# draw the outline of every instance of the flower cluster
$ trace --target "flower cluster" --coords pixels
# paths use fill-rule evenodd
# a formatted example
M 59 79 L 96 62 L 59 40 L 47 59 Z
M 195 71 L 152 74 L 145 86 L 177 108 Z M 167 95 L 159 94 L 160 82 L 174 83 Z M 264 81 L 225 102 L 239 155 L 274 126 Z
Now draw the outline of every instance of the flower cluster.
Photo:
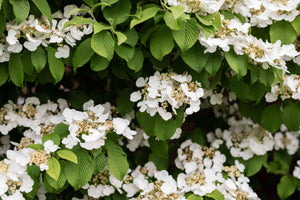
M 249 22 L 244 24 L 237 18 L 230 20 L 225 19 L 221 14 L 222 32 L 216 31 L 216 33 L 211 33 L 208 38 L 202 30 L 200 33 L 199 40 L 202 45 L 206 48 L 205 52 L 209 52 L 212 53 L 216 51 L 217 47 L 219 47 L 226 52 L 230 50 L 230 45 L 233 45 L 235 53 L 238 55 L 247 55 L 250 63 L 257 65 L 262 65 L 265 70 L 270 66 L 281 69 L 284 71 L 287 71 L 286 61 L 289 61 L 299 55 L 295 48 L 294 44 L 286 45 L 281 45 L 280 39 L 273 44 L 248 34 L 250 26 Z
M 300 132 L 298 131 L 289 131 L 282 123 L 280 130 L 280 132 L 276 132 L 274 136 L 274 149 L 277 150 L 283 149 L 287 150 L 287 153 L 291 155 L 294 155 L 297 151 L 299 147 L 299 138 Z
M 247 18 L 251 25 L 252 26 L 265 27 L 271 24 L 275 21 L 285 20 L 290 22 L 294 20 L 299 14 L 297 7 L 300 2 L 299 0 L 245 0 L 241 1 L 219 0 L 207 0 L 203 1 L 195 0 L 168 0 L 168 5 L 173 6 L 181 5 L 185 7 L 185 12 L 190 13 L 196 13 L 201 15 L 212 14 L 221 10 L 228 10 L 234 13 L 238 13 Z
M 216 129 L 215 133 L 211 132 L 207 135 L 208 140 L 212 145 L 214 147 L 218 148 L 221 144 L 225 143 L 230 152 L 233 157 L 242 157 L 245 161 L 251 158 L 255 155 L 263 155 L 269 151 L 273 150 L 274 144 L 274 139 L 270 132 L 266 130 L 258 124 L 254 123 L 251 119 L 243 118 L 240 120 L 236 120 L 235 117 L 231 117 L 228 121 L 229 126 L 230 126 L 228 130 L 222 131 L 220 128 Z
M 291 99 L 300 100 L 300 76 L 296 74 L 292 74 L 290 75 L 284 74 L 283 77 L 283 87 L 280 83 L 274 83 L 271 87 L 271 91 L 265 94 L 265 98 L 267 102 L 274 102 L 278 100 L 278 95 L 283 100 L 287 99 Z
M 213 147 L 200 146 L 199 144 L 193 143 L 189 140 L 182 143 L 178 151 L 178 156 L 175 161 L 177 167 L 185 171 L 185 173 L 180 173 L 177 178 L 178 188 L 185 193 L 190 192 L 202 196 L 212 192 L 217 189 L 224 195 L 224 199 L 228 200 L 239 199 L 250 199 L 252 200 L 259 199 L 256 194 L 248 184 L 250 180 L 242 174 L 245 168 L 245 167 L 237 161 L 235 161 L 235 165 L 225 166 L 226 157 Z M 225 178 L 224 174 L 227 174 L 227 178 Z
M 50 44 L 57 44 L 58 46 L 57 51 L 54 55 L 58 58 L 65 58 L 69 57 L 70 50 L 69 46 L 73 47 L 76 45 L 76 41 L 81 40 L 84 35 L 91 34 L 93 31 L 92 24 L 82 25 L 75 25 L 64 28 L 65 23 L 69 21 L 74 17 L 83 13 L 79 12 L 76 12 L 69 15 L 70 11 L 79 8 L 75 5 L 67 5 L 64 9 L 64 14 L 60 11 L 53 14 L 53 19 L 51 24 L 46 17 L 36 18 L 35 16 L 31 15 L 24 21 L 19 24 L 17 24 L 16 20 L 7 23 L 6 27 L 7 35 L 2 35 L 0 38 L 0 63 L 9 61 L 11 53 L 18 53 L 22 51 L 23 47 L 30 51 L 34 51 L 41 45 L 46 47 Z M 86 6 L 81 7 L 85 9 L 91 9 Z M 21 41 L 25 39 L 25 41 L 22 45 Z
M 106 134 L 111 131 L 114 131 L 117 135 L 122 135 L 129 139 L 133 139 L 133 135 L 137 132 L 132 130 L 128 127 L 131 121 L 118 117 L 113 117 L 113 114 L 111 110 L 116 110 L 108 103 L 104 104 L 94 105 L 94 102 L 91 100 L 83 104 L 84 111 L 82 112 L 72 109 L 66 108 L 63 112 L 63 114 L 66 124 L 68 124 L 70 133 L 67 137 L 62 140 L 62 143 L 66 145 L 66 147 L 71 149 L 80 142 L 80 147 L 90 150 L 99 148 L 105 144 Z
M 192 77 L 186 73 L 182 74 L 177 74 L 173 72 L 163 73 L 155 72 L 155 75 L 145 78 L 141 77 L 136 80 L 136 86 L 142 88 L 141 90 L 134 92 L 130 95 L 130 100 L 133 102 L 138 102 L 137 106 L 140 107 L 141 112 L 147 111 L 153 117 L 157 112 L 166 121 L 172 118 L 172 114 L 177 114 L 176 109 L 178 109 L 185 104 L 189 105 L 189 107 L 185 109 L 185 114 L 189 115 L 200 110 L 200 99 L 204 94 L 203 90 L 200 83 L 192 81 Z

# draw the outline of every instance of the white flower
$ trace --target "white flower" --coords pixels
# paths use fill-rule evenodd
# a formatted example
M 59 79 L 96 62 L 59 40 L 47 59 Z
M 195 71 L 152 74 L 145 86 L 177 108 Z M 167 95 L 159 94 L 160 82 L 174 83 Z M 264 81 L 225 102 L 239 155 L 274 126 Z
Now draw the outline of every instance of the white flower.
M 60 148 L 58 145 L 54 144 L 55 143 L 51 140 L 47 140 L 44 144 L 44 149 L 48 155 L 49 154 L 52 152 L 58 151 L 56 150 Z
M 68 45 L 64 45 L 63 47 L 59 47 L 57 48 L 57 52 L 55 53 L 55 57 L 58 58 L 68 58 L 70 53 L 70 49 Z

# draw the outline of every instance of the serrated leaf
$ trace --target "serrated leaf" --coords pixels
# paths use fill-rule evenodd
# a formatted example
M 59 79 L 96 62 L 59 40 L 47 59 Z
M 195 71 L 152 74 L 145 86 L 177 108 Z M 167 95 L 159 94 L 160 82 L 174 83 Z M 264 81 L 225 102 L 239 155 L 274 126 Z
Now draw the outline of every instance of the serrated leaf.
M 4 32 L 6 28 L 6 20 L 4 16 L 4 13 L 1 9 L 1 4 L 0 6 L 0 34 L 1 36 Z
M 298 131 L 300 126 L 300 107 L 299 105 L 294 103 L 291 103 L 284 107 L 281 113 L 281 115 L 282 121 L 289 130 L 294 131 Z
M 189 49 L 184 53 L 181 56 L 184 62 L 190 67 L 194 70 L 198 72 L 201 72 L 208 60 L 209 56 L 209 54 L 204 54 L 204 50 L 202 46 L 201 46 L 198 41 L 193 47 Z M 215 58 L 214 57 L 214 61 L 219 59 Z
M 298 36 L 300 33 L 300 15 L 298 15 L 291 23 L 297 34 Z
M 173 15 L 175 19 L 177 19 L 182 15 L 183 15 L 185 11 L 185 7 L 184 6 L 179 4 L 179 5 L 168 7 L 168 9 L 172 12 L 172 16 Z
M 169 163 L 169 159 L 165 159 L 157 156 L 156 154 L 152 153 L 149 155 L 149 159 L 148 160 L 153 162 L 155 165 L 158 171 L 159 170 L 167 170 L 168 168 Z
M 280 106 L 276 104 L 272 104 L 264 108 L 261 114 L 261 116 L 260 121 L 264 128 L 271 132 L 272 133 L 276 132 L 280 127 L 281 123 L 281 113 Z
M 64 25 L 64 29 L 70 26 L 76 25 L 91 24 L 95 22 L 91 19 L 77 16 L 74 17 L 74 18 L 69 21 L 67 21 Z
M 57 181 L 60 175 L 60 171 L 61 169 L 60 164 L 56 158 L 55 157 L 51 157 L 48 161 L 47 164 L 49 168 L 46 171 L 47 174 L 56 181 Z
M 142 69 L 144 61 L 144 56 L 142 52 L 139 48 L 135 48 L 134 50 L 134 54 L 132 58 L 127 62 L 128 67 L 136 72 L 140 71 Z
M 278 185 L 277 186 L 277 192 L 279 196 L 281 199 L 285 199 L 294 193 L 295 189 L 296 189 L 297 179 L 295 177 L 286 175 L 284 176 L 282 176 Z
M 105 24 L 101 22 L 97 23 L 99 22 L 95 22 L 93 25 L 94 33 L 95 34 L 104 30 L 109 30 L 113 28 L 111 25 Z
M 36 51 L 32 52 L 31 53 L 31 60 L 33 65 L 37 71 L 38 72 L 42 71 L 46 65 L 47 61 L 47 57 L 45 52 L 43 48 L 40 46 L 39 46 Z
M 225 52 L 225 56 L 226 60 L 228 63 L 231 69 L 233 69 L 237 74 L 239 79 L 247 74 L 248 63 L 248 59 L 247 55 L 236 55 L 234 51 L 233 50 L 229 50 L 231 51 Z
M 10 61 L 9 59 L 8 67 L 9 75 L 11 80 L 15 85 L 19 87 L 23 87 L 24 74 L 23 69 L 23 64 L 21 60 L 21 54 L 11 54 Z
M 119 46 L 124 43 L 127 39 L 126 35 L 124 33 L 117 31 L 115 33 L 117 37 L 118 41 L 117 45 L 118 43 L 118 47 Z
M 161 25 L 152 35 L 150 39 L 150 49 L 151 53 L 154 57 L 160 61 L 162 61 L 164 56 L 170 53 L 174 47 L 174 42 L 172 34 L 170 29 L 165 25 Z
M 78 162 L 78 160 L 76 154 L 69 150 L 63 150 L 65 149 L 61 150 L 60 150 L 56 152 L 58 156 L 66 160 L 68 160 L 72 162 L 77 164 Z
M 78 190 L 88 182 L 92 176 L 95 166 L 95 162 L 92 158 L 87 152 L 87 151 L 78 147 L 74 147 L 72 151 L 76 154 L 78 160 L 78 164 L 68 161 L 67 160 L 64 166 L 64 173 L 68 182 L 72 185 L 75 190 Z
M 206 54 L 208 57 L 207 61 L 205 65 L 205 68 L 207 72 L 213 76 L 215 76 L 219 69 L 220 69 L 222 61 L 222 56 L 220 51 L 216 51 L 215 53 L 211 54 L 206 53 Z
M 1 63 L 0 66 L 0 86 L 4 84 L 8 80 L 9 76 L 7 64 Z
M 29 14 L 30 6 L 29 1 L 27 0 L 9 0 L 10 3 L 13 7 L 13 11 L 16 18 L 18 24 L 19 24 L 25 20 Z
M 192 19 L 185 21 L 182 24 L 182 26 L 180 30 L 174 30 L 172 31 L 174 39 L 180 48 L 182 52 L 185 52 L 191 48 L 198 40 L 199 35 L 200 31 L 199 27 L 198 27 L 196 19 L 193 19 L 192 17 Z
M 52 140 L 54 144 L 59 145 L 61 141 L 60 139 L 60 135 L 56 132 L 52 132 L 54 133 L 48 134 L 43 136 L 42 139 L 43 144 L 48 140 Z
M 190 195 L 189 195 L 187 199 L 190 200 L 203 200 L 203 197 L 198 195 L 192 194 Z
M 134 29 L 130 29 L 129 31 L 125 32 L 125 34 L 127 38 L 128 39 L 124 42 L 127 44 L 131 46 L 132 47 L 133 47 L 137 44 L 139 37 L 137 31 Z
M 58 83 L 62 78 L 64 74 L 64 64 L 62 60 L 55 57 L 55 52 L 57 51 L 53 48 L 48 46 L 46 49 L 47 51 L 49 67 L 50 71 L 52 75 L 55 80 L 55 83 Z
M 148 8 L 142 11 L 142 17 L 140 18 L 134 17 L 130 23 L 130 29 L 131 29 L 138 24 L 139 24 L 155 16 L 156 14 L 159 10 L 159 8 L 157 7 L 152 7 Z
M 48 183 L 50 183 L 48 184 L 56 190 L 60 190 L 59 189 L 63 188 L 66 182 L 66 178 L 64 174 L 65 173 L 60 173 L 58 180 L 55 180 L 47 174 L 45 174 L 44 178 L 46 178 Z M 62 172 L 64 171 L 62 170 L 61 170 Z
M 95 161 L 96 165 L 95 169 L 97 174 L 101 173 L 104 169 L 106 165 L 106 158 L 103 152 L 102 152 L 96 157 Z
M 245 166 L 246 167 L 244 173 L 247 177 L 253 176 L 254 175 L 260 171 L 263 165 L 267 160 L 268 158 L 268 154 L 265 154 L 260 156 L 256 155 L 250 159 L 242 162 Z
M 134 54 L 134 50 L 135 50 L 134 48 L 128 45 L 124 44 L 123 45 L 117 46 L 115 46 L 115 50 L 118 56 L 119 56 L 128 62 L 129 60 L 133 58 Z
M 148 140 L 148 141 L 150 145 L 150 147 L 153 153 L 157 155 L 156 156 L 160 157 L 164 159 L 168 159 L 168 146 L 167 142 L 159 140 L 156 140 L 155 137 L 150 137 Z
M 259 72 L 259 78 L 260 82 L 264 84 L 266 87 L 270 87 L 272 84 L 275 78 L 274 73 L 270 67 L 269 69 L 263 70 L 265 69 L 260 69 Z
M 222 32 L 221 19 L 220 14 L 219 12 L 215 12 L 217 13 L 207 15 L 205 16 L 196 15 L 197 19 L 202 23 L 207 26 L 212 26 L 220 32 Z
M 175 121 L 176 120 L 170 119 L 166 121 L 161 118 L 157 113 L 155 116 L 156 119 L 154 125 L 153 123 L 154 128 L 154 132 L 158 139 L 159 138 L 161 140 L 166 140 L 171 138 L 174 134 L 177 128 L 177 125 Z
M 274 43 L 278 40 L 280 40 L 282 45 L 285 44 L 292 44 L 295 40 L 297 36 L 297 34 L 290 22 L 286 21 L 277 21 L 270 26 L 270 38 L 272 43 Z
M 108 31 L 104 30 L 96 34 L 93 34 L 91 42 L 91 46 L 92 48 L 96 53 L 110 61 L 113 57 L 114 54 L 115 42 L 111 35 Z
M 31 144 L 27 146 L 26 147 L 26 148 L 30 148 L 36 150 L 36 151 L 40 150 L 44 150 L 44 146 L 41 144 Z
M 81 67 L 87 63 L 91 58 L 94 54 L 94 52 L 92 48 L 91 47 L 91 38 L 88 38 L 82 42 L 76 49 L 72 59 L 73 67 L 75 73 L 77 69 L 77 68 Z
M 209 197 L 215 200 L 224 200 L 224 196 L 223 195 L 220 191 L 216 189 L 215 191 L 214 189 L 214 191 L 210 193 L 205 195 L 207 197 Z
M 108 67 L 110 62 L 105 58 L 97 54 L 94 54 L 92 58 L 91 57 L 90 67 L 92 70 L 97 72 L 100 71 L 104 70 Z
M 111 6 L 112 7 L 105 7 L 103 11 L 103 15 L 107 21 L 109 21 L 115 28 L 115 26 L 124 22 L 128 19 L 130 14 L 131 6 L 130 0 L 121 0 L 123 1 L 119 1 Z
M 60 138 L 63 138 L 67 136 L 68 134 L 69 136 L 69 129 L 68 131 L 69 126 L 68 125 L 63 123 L 60 123 L 56 125 L 53 132 L 58 133 L 60 136 Z
M 34 71 L 33 69 L 34 67 L 32 63 L 31 54 L 32 53 L 26 50 L 25 49 L 22 53 L 21 61 L 22 59 L 24 73 L 26 73 L 28 75 L 33 75 Z M 25 80 L 25 75 L 24 78 Z
M 147 135 L 150 136 L 154 136 L 154 128 L 153 124 L 155 123 L 155 118 L 150 116 L 147 112 L 142 112 L 138 111 L 136 114 L 136 117 L 139 124 Z
M 117 179 L 121 181 L 127 173 L 129 168 L 129 165 L 127 161 L 127 156 L 125 152 L 123 151 L 121 147 L 117 145 L 113 142 L 109 140 L 106 140 L 105 147 L 107 149 L 108 155 L 108 160 L 109 170 Z
M 101 0 L 102 2 L 110 5 L 117 3 L 119 0 Z
M 52 22 L 52 15 L 50 7 L 47 1 L 45 0 L 30 0 L 33 2 L 43 15 L 47 17 L 50 22 L 51 24 Z

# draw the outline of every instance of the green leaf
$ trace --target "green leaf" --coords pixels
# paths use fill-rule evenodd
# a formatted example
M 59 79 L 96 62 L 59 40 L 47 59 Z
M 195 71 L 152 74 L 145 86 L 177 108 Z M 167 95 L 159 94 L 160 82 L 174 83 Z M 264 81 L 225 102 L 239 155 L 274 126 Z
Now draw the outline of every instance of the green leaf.
M 203 200 L 203 197 L 198 195 L 192 194 L 190 195 L 189 195 L 187 199 L 190 200 Z
M 197 19 L 202 23 L 207 26 L 211 26 L 211 25 L 220 32 L 222 32 L 221 19 L 220 14 L 221 13 L 217 12 L 216 13 L 204 16 L 202 16 L 196 15 Z
M 139 24 L 155 16 L 156 14 L 159 10 L 159 8 L 155 6 L 156 7 L 151 7 L 146 9 L 142 11 L 142 17 L 140 18 L 134 17 L 130 23 L 130 29 L 131 29 L 138 24 Z
M 94 54 L 92 58 L 91 57 L 90 67 L 92 70 L 97 72 L 100 71 L 104 70 L 108 67 L 110 62 L 105 58 L 97 54 Z
M 270 38 L 272 43 L 274 43 L 278 40 L 280 40 L 282 45 L 287 44 L 291 44 L 295 41 L 297 34 L 290 22 L 286 21 L 278 21 L 274 23 L 273 23 L 270 28 Z
M 43 136 L 42 139 L 43 144 L 48 140 L 52 140 L 54 144 L 59 145 L 61 140 L 60 139 L 60 135 L 56 132 L 52 132 L 54 133 L 48 134 Z
M 106 165 L 106 158 L 103 152 L 102 152 L 96 157 L 95 161 L 96 165 L 95 169 L 97 174 L 101 173 L 104 169 Z
M 246 84 L 242 81 L 238 81 L 236 77 L 234 77 L 229 80 L 229 89 L 230 89 L 238 96 L 236 97 L 243 98 L 247 98 L 249 94 L 249 88 L 247 84 Z
M 33 75 L 34 71 L 33 72 L 34 65 L 33 67 L 31 56 L 31 52 L 30 52 L 26 50 L 25 49 L 22 53 L 22 57 L 21 58 L 23 65 L 23 69 L 24 73 L 26 73 L 28 75 Z M 25 80 L 25 75 L 24 78 Z
M 280 106 L 276 104 L 272 104 L 264 108 L 261 114 L 261 118 L 260 121 L 264 128 L 273 133 L 279 129 L 281 124 L 281 113 Z
M 47 1 L 48 0 L 32 0 L 32 1 L 44 16 L 46 16 L 50 22 L 51 24 L 52 22 L 52 15 L 51 10 Z
M 41 144 L 31 144 L 27 146 L 26 147 L 26 148 L 30 148 L 36 150 L 36 151 L 40 150 L 44 150 L 44 146 Z
M 90 7 L 91 7 L 97 2 L 99 1 L 96 0 L 83 0 L 84 3 Z
M 298 131 L 300 126 L 300 107 L 299 105 L 294 103 L 291 103 L 284 107 L 281 113 L 282 121 L 289 130 L 294 131 Z
M 150 50 L 153 56 L 160 61 L 162 61 L 164 56 L 170 53 L 172 50 L 174 46 L 174 42 L 172 34 L 170 29 L 165 25 L 161 25 L 152 35 L 150 39 Z
M 134 54 L 134 50 L 135 50 L 134 48 L 128 45 L 124 44 L 123 44 L 119 46 L 115 46 L 115 50 L 118 56 L 119 56 L 128 62 L 129 60 L 133 58 Z
M 291 22 L 291 23 L 297 34 L 298 35 L 300 35 L 300 15 L 299 15 L 294 19 L 295 20 Z
M 207 72 L 213 76 L 215 76 L 219 69 L 220 69 L 222 60 L 222 56 L 220 51 L 216 51 L 216 52 L 212 54 L 207 54 L 209 53 L 203 54 L 208 56 L 208 59 L 205 65 L 205 68 Z
M 88 154 L 86 150 L 82 149 L 79 147 L 75 147 L 72 151 L 77 155 L 78 163 L 78 164 L 72 163 L 74 162 L 66 161 L 66 162 L 64 166 L 64 173 L 68 181 L 73 187 L 76 190 L 80 189 L 83 186 L 89 181 L 92 176 L 95 166 L 95 162 L 93 158 Z
M 115 28 L 115 26 L 124 22 L 128 19 L 130 14 L 131 6 L 130 0 L 121 0 L 123 1 L 119 1 L 115 4 L 113 6 L 104 8 L 103 13 L 103 15 L 107 21 L 109 21 Z
M 49 46 L 45 49 L 47 50 L 48 58 L 49 68 L 51 73 L 55 80 L 55 83 L 57 83 L 63 78 L 64 72 L 64 64 L 62 60 L 55 57 L 55 52 L 57 51 L 53 48 Z
M 110 172 L 119 180 L 121 181 L 127 173 L 129 168 L 129 165 L 127 161 L 127 154 L 123 151 L 121 147 L 117 145 L 113 142 L 109 140 L 106 140 L 105 146 L 107 150 L 108 154 L 108 163 Z
M 129 100 L 130 98 L 131 91 L 130 88 L 126 88 L 121 91 L 120 92 L 116 100 L 117 109 L 121 115 L 124 115 L 128 113 L 133 110 L 135 104 Z
M 81 67 L 87 63 L 91 58 L 94 54 L 94 52 L 92 48 L 91 47 L 91 38 L 88 38 L 82 42 L 76 49 L 72 59 L 73 67 L 75 73 L 77 69 L 77 68 Z
M 251 78 L 251 84 L 254 84 L 259 78 L 259 71 L 264 70 L 262 69 L 259 70 L 257 66 L 250 64 L 248 66 L 250 70 Z
M 69 135 L 69 129 L 68 131 L 69 126 L 68 125 L 63 123 L 60 123 L 56 125 L 54 131 L 52 132 L 58 133 L 60 136 L 60 138 L 68 137 L 66 136 Z
M 282 176 L 278 185 L 277 186 L 277 192 L 279 196 L 281 199 L 285 199 L 294 193 L 294 192 L 296 188 L 297 183 L 297 179 L 295 177 L 286 175 L 284 176 Z
M 173 15 L 169 12 L 166 12 L 163 18 L 166 24 L 170 29 L 175 30 L 180 30 L 182 26 L 182 22 L 186 19 L 184 17 L 180 17 L 177 19 L 175 19 Z M 185 14 L 184 16 L 186 16 Z
M 115 42 L 111 35 L 108 31 L 104 30 L 106 31 L 102 31 L 96 34 L 93 34 L 91 42 L 91 46 L 92 48 L 96 53 L 110 61 L 113 57 L 114 54 Z
M 139 48 L 135 48 L 134 50 L 134 54 L 132 58 L 128 60 L 127 64 L 130 69 L 135 71 L 136 72 L 140 71 L 142 69 L 144 61 L 144 56 L 142 52 Z
M 125 32 L 125 34 L 127 38 L 127 41 L 126 39 L 125 44 L 127 44 L 131 46 L 132 47 L 133 47 L 137 44 L 139 36 L 138 35 L 137 31 L 134 29 L 130 29 L 129 31 Z
M 59 178 L 58 176 L 58 180 L 55 180 L 47 174 L 45 174 L 44 178 L 48 180 L 47 181 L 51 187 L 52 187 L 56 190 L 58 190 L 64 187 L 64 186 L 66 182 L 66 178 L 64 174 L 65 173 L 60 173 Z M 62 170 L 61 170 L 62 172 L 64 171 Z
M 70 26 L 76 25 L 91 24 L 95 22 L 91 19 L 77 16 L 74 17 L 74 18 L 69 21 L 67 21 L 64 25 L 64 29 Z
M 46 172 L 48 175 L 56 181 L 57 181 L 60 175 L 60 172 L 61 168 L 60 164 L 56 158 L 55 157 L 51 157 L 48 161 L 47 164 L 49 168 L 48 169 Z
M 168 8 L 172 13 L 175 19 L 177 19 L 182 15 L 184 14 L 185 8 L 184 6 L 179 4 L 180 5 L 174 6 L 168 7 Z
M 1 5 L 0 8 L 0 34 L 1 36 L 4 32 L 6 28 L 6 20 L 4 16 L 4 12 L 2 11 L 1 10 Z
M 63 149 L 64 150 L 60 150 L 56 152 L 58 156 L 62 158 L 70 161 L 77 164 L 78 162 L 78 160 L 76 154 L 69 150 Z
M 31 177 L 34 182 L 34 184 L 32 188 L 33 188 L 30 192 L 25 194 L 26 196 L 27 197 L 31 199 L 35 199 L 34 198 L 37 194 L 40 187 L 40 168 L 38 166 L 34 165 L 28 165 L 27 168 L 28 175 Z
M 96 22 L 93 24 L 94 34 L 95 34 L 104 30 L 109 30 L 113 28 L 111 25 L 105 24 L 101 22 L 100 23 Z
M 119 46 L 124 43 L 127 39 L 126 35 L 124 33 L 117 31 L 115 31 L 116 36 L 117 36 L 118 41 L 117 45 L 118 43 L 118 47 Z
M 0 66 L 0 86 L 4 84 L 8 80 L 9 76 L 7 64 L 1 63 Z
M 19 24 L 25 20 L 28 17 L 30 8 L 30 4 L 29 4 L 28 0 L 9 0 L 10 3 L 13 7 L 13 11 L 16 18 L 18 24 Z
M 270 68 L 266 70 L 262 69 L 259 70 L 259 78 L 260 82 L 262 82 L 266 87 L 270 87 L 272 84 L 275 78 L 274 73 L 271 68 Z
M 154 128 L 153 124 L 154 124 L 156 119 L 155 118 L 150 116 L 147 112 L 142 112 L 138 111 L 136 114 L 136 117 L 139 124 L 147 135 L 149 136 L 153 136 L 155 135 L 154 132 Z
M 155 165 L 158 171 L 159 170 L 167 170 L 168 168 L 169 163 L 169 159 L 165 159 L 157 156 L 156 154 L 152 153 L 149 155 L 149 159 L 148 160 L 153 162 Z
M 231 68 L 237 73 L 238 77 L 239 79 L 247 74 L 248 63 L 248 59 L 247 55 L 236 55 L 234 51 L 233 50 L 229 50 L 231 51 L 225 52 L 225 56 L 226 60 Z
M 161 140 L 166 140 L 171 138 L 174 134 L 177 128 L 176 120 L 170 119 L 167 121 L 163 120 L 158 114 L 155 115 L 156 121 L 155 119 L 155 124 L 151 124 L 154 126 L 154 131 L 156 136 Z
M 207 62 L 209 55 L 210 54 L 204 54 L 204 48 L 197 42 L 194 46 L 181 55 L 182 58 L 185 63 L 189 65 L 192 69 L 198 72 L 201 72 Z
M 102 0 L 100 1 L 109 5 L 111 5 L 116 3 L 120 0 Z
M 211 193 L 204 195 L 207 197 L 209 197 L 216 200 L 224 200 L 224 197 L 220 191 L 216 189 L 217 190 L 215 190 Z
M 185 21 L 182 24 L 182 28 L 179 30 L 173 30 L 173 35 L 174 39 L 180 48 L 182 52 L 186 52 L 188 50 L 195 44 L 198 39 L 200 31 L 199 27 L 198 27 L 196 19 L 193 19 L 192 17 L 192 19 Z
M 151 137 L 148 139 L 150 146 L 150 147 L 152 151 L 156 156 L 166 159 L 168 159 L 168 146 L 167 142 L 159 140 L 156 140 L 155 137 Z
M 47 62 L 47 58 L 46 54 L 44 50 L 41 46 L 39 46 L 36 51 L 32 52 L 31 53 L 31 57 L 32 63 L 35 68 L 37 71 L 38 72 L 39 72 L 44 69 L 44 66 L 45 68 Z
M 266 162 L 268 158 L 268 154 L 267 153 L 265 154 L 260 156 L 256 155 L 250 159 L 248 160 L 241 160 L 239 161 L 245 165 L 245 169 L 244 174 L 248 177 L 252 176 L 259 172 L 261 169 L 263 164 L 266 163 Z
M 23 65 L 21 59 L 21 54 L 11 54 L 11 55 L 8 66 L 9 75 L 11 80 L 15 85 L 19 87 L 23 87 L 24 74 L 23 69 Z

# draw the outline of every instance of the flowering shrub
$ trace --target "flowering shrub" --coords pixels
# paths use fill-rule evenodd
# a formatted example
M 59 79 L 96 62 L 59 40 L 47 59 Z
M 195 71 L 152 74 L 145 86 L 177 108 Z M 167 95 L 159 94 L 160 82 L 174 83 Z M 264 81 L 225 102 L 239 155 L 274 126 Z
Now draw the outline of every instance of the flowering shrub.
M 115 200 L 212 200 L 300 199 L 300 152 L 299 148 L 300 126 L 300 53 L 299 49 L 300 27 L 300 0 L 150 0 L 141 1 L 125 0 L 78 0 L 74 1 L 20 0 L 0 0 L 0 155 L 0 200 L 50 199 L 90 200 L 94 199 Z

